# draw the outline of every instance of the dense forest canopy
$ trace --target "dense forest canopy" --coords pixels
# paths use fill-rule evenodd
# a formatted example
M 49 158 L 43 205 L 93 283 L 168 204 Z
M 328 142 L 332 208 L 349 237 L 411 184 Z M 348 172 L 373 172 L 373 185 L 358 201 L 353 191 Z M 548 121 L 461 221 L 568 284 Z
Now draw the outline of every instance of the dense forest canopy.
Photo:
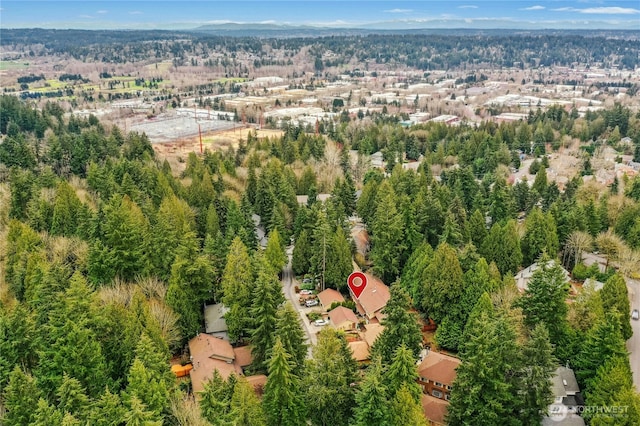
M 347 120 L 327 129 L 328 138 L 288 125 L 280 137 L 259 139 L 252 134 L 237 149 L 188 155 L 184 172 L 178 175 L 156 157 L 146 135 L 106 127 L 96 118 L 67 115 L 55 102 L 37 110 L 13 96 L 0 97 L 0 263 L 0 395 L 7 425 L 233 424 L 239 417 L 246 425 L 322 425 L 423 424 L 415 364 L 421 348 L 420 328 L 411 308 L 438 324 L 434 344 L 460 356 L 462 363 L 450 397 L 449 424 L 494 424 L 501 418 L 516 424 L 538 424 L 550 400 L 549 377 L 557 364 L 571 364 L 590 405 L 630 405 L 628 425 L 640 422 L 638 395 L 629 380 L 613 383 L 612 377 L 631 377 L 624 341 L 630 337 L 624 276 L 637 273 L 640 244 L 640 178 L 617 180 L 604 190 L 576 176 L 562 190 L 546 177 L 547 154 L 558 149 L 567 136 L 583 146 L 583 175 L 590 175 L 589 161 L 599 147 L 607 146 L 640 159 L 640 116 L 621 106 L 585 115 L 558 107 L 533 113 L 523 122 L 452 127 L 432 122 L 407 129 L 381 116 L 357 127 Z M 321 276 L 324 286 L 343 291 L 354 260 L 390 285 L 391 297 L 385 309 L 385 330 L 372 347 L 372 362 L 365 372 L 358 369 L 343 333 L 328 329 L 320 333 L 310 360 L 296 313 L 283 300 L 278 274 L 286 263 L 285 247 L 293 238 L 293 272 Z M 188 382 L 177 382 L 169 369 L 169 358 L 183 355 L 186 341 L 203 331 L 203 303 L 222 302 L 231 309 L 226 317 L 232 342 L 252 344 L 255 372 L 269 375 L 263 397 L 258 398 L 244 378 L 213 376 L 195 406 Z M 568 290 L 560 266 L 568 268 L 577 279 L 595 278 L 605 283 L 600 293 L 586 289 L 567 305 Z M 349 216 L 359 215 L 371 236 L 368 256 L 357 253 L 350 237 Z M 520 168 L 520 153 L 536 157 L 535 183 L 507 183 L 509 168 Z M 359 37 L 358 55 L 384 42 L 399 55 L 421 38 L 400 35 L 395 42 Z M 514 287 L 513 274 L 537 260 L 543 265 L 521 296 Z M 583 265 L 581 253 L 594 249 L 608 255 L 613 264 L 603 272 Z M 266 250 L 259 249 L 253 215 L 258 213 L 270 237 Z M 381 149 L 387 169 L 370 169 L 366 158 Z M 626 43 L 615 41 L 594 51 L 604 59 Z M 526 37 L 509 42 L 513 51 L 545 38 Z M 595 43 L 577 36 L 575 55 Z M 423 159 L 417 170 L 404 170 L 404 159 Z M 331 37 L 313 41 L 337 50 Z M 332 193 L 325 203 L 315 200 L 319 192 Z M 295 195 L 309 195 L 308 204 L 300 205 Z M 298 40 L 271 41 L 294 47 Z M 349 149 L 357 151 L 357 162 L 349 158 Z M 481 393 L 467 390 L 481 385 Z M 592 424 L 604 421 L 595 414 Z
M 272 51 L 281 51 L 290 58 L 304 49 L 309 49 L 310 54 L 323 59 L 323 67 L 347 65 L 354 59 L 361 63 L 396 64 L 424 70 L 457 68 L 481 64 L 492 67 L 533 66 L 570 66 L 574 64 L 601 64 L 606 67 L 633 70 L 639 63 L 637 33 L 632 31 L 613 32 L 606 34 L 569 31 L 563 33 L 542 31 L 517 32 L 510 31 L 470 33 L 460 32 L 401 34 L 386 32 L 382 34 L 340 35 L 313 37 L 238 37 L 211 34 L 205 31 L 105 31 L 26 29 L 4 29 L 0 45 L 6 48 L 26 47 L 39 54 L 68 55 L 78 60 L 111 63 L 121 63 L 143 61 L 148 59 L 167 60 L 197 56 L 206 61 L 221 52 L 232 54 L 241 52 L 261 58 L 269 58 Z M 322 58 L 324 52 L 331 52 L 331 58 Z

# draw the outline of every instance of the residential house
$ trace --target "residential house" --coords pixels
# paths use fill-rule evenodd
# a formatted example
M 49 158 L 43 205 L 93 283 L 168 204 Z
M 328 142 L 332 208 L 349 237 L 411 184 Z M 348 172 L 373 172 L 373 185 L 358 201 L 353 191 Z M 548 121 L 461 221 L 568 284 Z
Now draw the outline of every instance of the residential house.
M 360 364 L 365 364 L 369 361 L 370 349 L 368 344 L 364 341 L 353 341 L 348 343 L 348 345 L 351 350 L 353 354 L 353 358 Z
M 428 421 L 430 426 L 446 426 L 445 418 L 447 413 L 449 403 L 447 401 L 427 395 L 422 395 L 421 401 L 422 405 L 423 412 Z
M 418 382 L 421 386 L 425 394 L 447 401 L 449 400 L 450 392 L 456 377 L 456 368 L 460 365 L 461 361 L 457 358 L 429 350 L 418 368 Z
M 358 323 L 358 319 L 355 314 L 352 310 L 343 306 L 339 306 L 329 312 L 329 318 L 331 321 L 332 325 L 335 329 L 340 330 L 346 331 L 355 330 Z
M 321 292 L 317 295 L 320 304 L 325 310 L 329 310 L 332 304 L 335 302 L 341 303 L 345 301 L 345 300 L 341 293 L 334 289 L 329 288 Z
M 226 379 L 232 374 L 242 375 L 242 369 L 239 364 L 234 363 L 235 359 L 235 354 L 231 345 L 228 341 L 203 333 L 201 333 L 189 341 L 189 349 L 193 368 L 190 372 L 193 390 L 194 394 L 204 389 L 204 383 L 212 378 L 213 372 L 217 370 L 222 377 Z
M 364 317 L 367 323 L 374 322 L 379 322 L 385 317 L 381 312 L 386 305 L 390 297 L 389 287 L 387 286 L 379 279 L 370 274 L 365 274 L 368 283 L 358 299 L 349 288 L 351 297 L 355 301 L 357 310 L 360 315 Z
M 243 375 L 243 369 L 250 365 L 252 361 L 250 346 L 233 348 L 230 343 L 226 340 L 203 333 L 201 333 L 190 340 L 188 344 L 191 357 L 192 368 L 189 372 L 192 384 L 193 393 L 197 395 L 200 392 L 204 390 L 204 384 L 213 377 L 214 371 L 218 371 L 221 377 L 226 379 L 233 374 L 240 376 Z M 251 383 L 255 384 L 254 388 L 259 393 L 264 385 L 259 377 L 249 376 L 246 378 Z
M 584 401 L 582 396 L 574 373 L 572 369 L 568 367 L 561 366 L 556 369 L 552 378 L 552 389 L 554 396 L 554 402 L 549 408 L 549 414 L 543 417 L 542 425 L 580 426 L 586 425 L 584 421 L 578 414 L 580 407 L 584 405 Z
M 384 330 L 384 326 L 378 323 L 371 323 L 366 325 L 364 330 L 360 333 L 363 340 L 367 342 L 370 347 L 373 346 L 374 342 L 383 331 Z
M 536 271 L 541 268 L 538 263 L 533 263 L 533 264 L 517 273 L 514 277 L 517 287 L 520 292 L 524 292 L 528 289 L 528 284 Z M 562 268 L 563 273 L 565 277 L 565 282 L 569 284 L 570 278 L 569 272 L 566 269 Z M 555 266 L 555 260 L 549 260 L 546 265 L 547 269 Z
M 204 309 L 205 329 L 206 333 L 219 337 L 227 337 L 227 327 L 224 316 L 229 310 L 228 308 L 221 304 L 206 305 Z

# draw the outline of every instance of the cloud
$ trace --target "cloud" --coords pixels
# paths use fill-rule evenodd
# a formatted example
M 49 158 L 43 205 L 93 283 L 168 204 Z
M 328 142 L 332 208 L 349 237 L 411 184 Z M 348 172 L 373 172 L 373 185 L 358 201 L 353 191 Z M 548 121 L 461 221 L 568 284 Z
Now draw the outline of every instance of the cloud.
M 395 9 L 386 10 L 383 12 L 388 13 L 400 13 L 398 14 L 406 13 L 410 13 L 414 11 L 411 9 L 401 9 L 397 8 Z
M 106 14 L 109 12 L 106 10 L 99 10 L 95 13 L 100 14 Z
M 462 5 L 457 7 L 459 9 L 478 9 L 478 6 L 474 5 Z
M 131 11 L 130 10 L 129 15 L 141 15 L 144 13 L 140 11 Z
M 95 17 L 88 15 L 84 14 L 86 15 L 79 15 L 79 18 L 88 19 L 92 19 Z
M 570 7 L 561 7 L 563 8 L 552 9 L 552 11 L 563 12 L 573 12 L 585 14 L 612 14 L 610 15 L 618 14 L 623 15 L 640 14 L 640 10 L 638 9 L 618 7 L 598 7 L 586 8 L 582 9 Z
M 529 7 L 521 9 L 521 10 L 532 11 L 542 10 L 547 9 L 543 6 L 539 5 L 535 5 L 530 7 Z

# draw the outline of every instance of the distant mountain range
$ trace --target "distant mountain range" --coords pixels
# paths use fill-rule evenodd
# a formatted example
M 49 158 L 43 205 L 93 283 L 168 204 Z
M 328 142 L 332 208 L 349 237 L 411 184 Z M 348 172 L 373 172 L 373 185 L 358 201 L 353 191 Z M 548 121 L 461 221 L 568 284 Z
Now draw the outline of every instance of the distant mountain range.
M 619 30 L 620 25 L 614 25 L 607 22 L 590 23 L 590 29 L 585 29 L 584 22 L 563 22 L 563 28 L 556 28 L 552 26 L 546 28 L 539 22 L 529 22 L 493 19 L 472 20 L 452 19 L 432 20 L 402 20 L 384 21 L 359 25 L 343 26 L 326 26 L 298 25 L 270 23 L 244 23 L 228 22 L 202 25 L 191 29 L 191 31 L 230 36 L 289 37 L 340 35 L 354 35 L 388 33 L 419 34 L 427 33 L 450 34 L 475 34 L 502 35 L 505 31 L 533 33 L 543 31 L 547 34 L 558 34 L 568 32 L 586 35 L 601 36 L 613 31 L 617 33 L 622 32 L 640 34 L 638 30 Z

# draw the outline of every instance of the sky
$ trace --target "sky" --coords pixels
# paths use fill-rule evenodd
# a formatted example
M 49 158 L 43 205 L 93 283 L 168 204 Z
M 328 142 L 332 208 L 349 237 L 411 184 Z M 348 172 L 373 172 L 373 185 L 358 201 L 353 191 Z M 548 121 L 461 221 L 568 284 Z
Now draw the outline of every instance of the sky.
M 327 26 L 331 27 L 408 28 L 450 27 L 455 28 L 567 28 L 592 29 L 611 28 L 640 30 L 640 0 L 605 1 L 601 0 L 527 0 L 493 1 L 489 0 L 411 1 L 319 0 L 312 1 L 216 0 L 177 1 L 157 0 L 130 1 L 126 0 L 101 1 L 87 0 L 59 1 L 55 0 L 0 0 L 0 38 L 2 28 L 26 28 L 135 29 L 187 29 L 206 24 L 229 22 Z

